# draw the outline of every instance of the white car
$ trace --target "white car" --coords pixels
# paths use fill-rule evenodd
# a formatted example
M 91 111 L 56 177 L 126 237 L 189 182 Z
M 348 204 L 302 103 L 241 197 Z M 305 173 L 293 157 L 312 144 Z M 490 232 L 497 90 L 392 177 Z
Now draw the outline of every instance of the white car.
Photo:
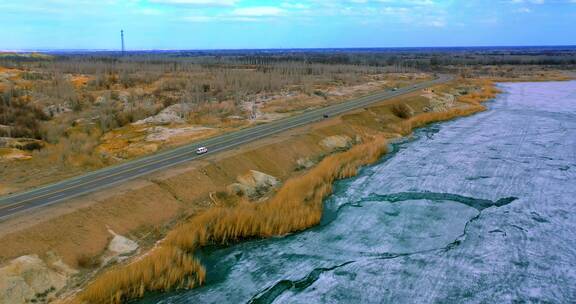
M 208 149 L 205 147 L 200 147 L 196 149 L 196 154 L 198 155 L 203 154 L 208 152 Z

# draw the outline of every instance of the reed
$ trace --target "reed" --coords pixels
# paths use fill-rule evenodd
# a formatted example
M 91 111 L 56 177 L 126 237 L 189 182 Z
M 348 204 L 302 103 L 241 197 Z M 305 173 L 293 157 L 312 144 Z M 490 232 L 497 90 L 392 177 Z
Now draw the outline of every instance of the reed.
M 345 152 L 328 156 L 315 167 L 303 175 L 288 180 L 275 196 L 263 203 L 254 203 L 241 200 L 232 207 L 221 206 L 208 209 L 172 230 L 163 241 L 146 255 L 126 265 L 120 265 L 105 272 L 83 290 L 78 296 L 79 302 L 98 303 L 120 303 L 128 298 L 141 297 L 145 291 L 164 290 L 179 288 L 190 288 L 203 283 L 205 276 L 205 270 L 193 256 L 194 251 L 200 247 L 210 244 L 225 244 L 241 240 L 282 235 L 308 228 L 319 223 L 322 215 L 322 200 L 331 193 L 333 180 L 354 176 L 359 167 L 376 161 L 387 149 L 386 140 L 382 137 L 376 137 L 366 143 L 358 145 Z
M 321 218 L 323 209 L 323 199 L 332 192 L 332 185 L 335 180 L 350 177 L 356 175 L 360 167 L 377 161 L 387 150 L 387 141 L 382 134 L 369 137 L 363 144 L 356 145 L 347 151 L 331 155 L 325 158 L 316 166 L 302 175 L 289 179 L 272 198 L 262 203 L 255 203 L 241 199 L 230 205 L 217 206 L 206 210 L 177 226 L 153 249 L 143 256 L 127 264 L 113 267 L 98 277 L 76 296 L 74 301 L 82 303 L 119 303 L 130 298 L 141 297 L 145 291 L 161 291 L 180 288 L 191 288 L 204 282 L 206 273 L 204 267 L 193 257 L 196 250 L 210 244 L 227 244 L 248 239 L 279 236 L 305 229 L 318 224 Z M 466 97 L 465 101 L 468 105 L 442 112 L 424 113 L 405 119 L 395 126 L 405 135 L 416 128 L 427 124 L 451 119 L 456 117 L 469 115 L 486 109 L 479 103 L 494 96 L 497 91 L 487 82 L 476 95 Z
M 125 299 L 140 297 L 148 290 L 167 290 L 173 288 L 192 288 L 203 283 L 205 278 L 205 268 L 190 254 L 172 246 L 159 246 L 148 254 L 129 264 L 116 267 L 102 274 L 81 293 L 77 298 L 72 300 L 71 303 L 122 303 Z
M 495 86 L 493 81 L 489 80 L 477 80 L 473 82 L 480 87 L 480 91 L 464 95 L 459 97 L 458 101 L 469 104 L 476 105 L 481 103 L 487 100 L 495 98 L 497 94 L 502 92 Z
M 405 130 L 411 130 L 417 128 L 422 127 L 428 124 L 438 122 L 445 121 L 453 119 L 457 117 L 462 117 L 471 115 L 478 112 L 484 111 L 485 107 L 479 104 L 473 105 L 461 108 L 455 108 L 448 111 L 440 112 L 432 112 L 424 113 L 401 122 L 404 125 L 402 129 Z

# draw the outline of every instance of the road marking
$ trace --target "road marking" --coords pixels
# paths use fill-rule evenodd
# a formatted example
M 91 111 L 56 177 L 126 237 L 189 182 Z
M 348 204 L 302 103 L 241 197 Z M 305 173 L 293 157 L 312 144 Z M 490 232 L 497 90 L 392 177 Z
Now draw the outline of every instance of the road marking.
M 7 206 L 0 206 L 0 210 L 11 211 L 27 207 L 27 203 L 52 195 L 52 200 L 66 196 L 66 191 L 76 188 L 80 190 L 83 185 L 94 184 L 94 188 L 76 193 L 70 193 L 68 197 L 70 198 L 85 194 L 95 190 L 114 185 L 122 178 L 122 174 L 133 172 L 138 174 L 131 176 L 125 176 L 125 181 L 188 161 L 201 158 L 195 155 L 191 157 L 171 162 L 166 162 L 185 156 L 194 152 L 193 147 L 200 145 L 222 146 L 211 151 L 216 152 L 240 145 L 258 139 L 269 136 L 316 121 L 314 117 L 319 116 L 328 111 L 334 115 L 342 114 L 354 109 L 358 109 L 371 104 L 414 92 L 420 89 L 451 80 L 439 78 L 416 87 L 411 87 L 394 93 L 384 92 L 358 98 L 354 100 L 318 109 L 285 119 L 238 131 L 246 134 L 235 134 L 236 132 L 225 134 L 218 138 L 209 139 L 203 142 L 194 143 L 165 152 L 167 158 L 160 158 L 163 154 L 152 155 L 139 161 L 135 159 L 137 166 L 131 166 L 130 162 L 121 164 L 117 167 L 106 168 L 110 170 L 118 169 L 118 172 L 106 175 L 106 171 L 97 171 L 92 175 L 105 174 L 90 180 L 90 175 L 81 176 L 78 181 L 71 181 L 65 188 L 32 197 L 23 201 L 17 202 Z M 113 182 L 97 185 L 98 181 L 109 179 Z M 35 190 L 40 190 L 56 186 L 58 184 L 46 186 Z M 155 168 L 153 166 L 163 162 L 167 163 Z M 54 202 L 49 201 L 41 205 L 48 205 Z M 16 197 L 20 194 L 16 194 L 7 198 Z M 18 205 L 9 209 L 5 208 Z M 30 193 L 21 193 L 25 195 Z M 80 179 L 88 179 L 83 181 Z
M 23 207 L 27 207 L 25 206 L 27 205 L 23 204 L 21 205 L 20 205 L 7 209 L 7 211 L 13 211 L 18 209 L 22 209 Z
M 152 172 L 162 168 L 147 170 L 145 166 L 157 164 L 161 162 L 174 159 L 188 154 L 193 151 L 183 151 L 184 153 L 174 155 L 168 158 L 154 159 L 147 160 L 139 166 L 133 167 L 129 167 L 124 170 L 119 171 L 113 174 L 104 176 L 84 182 L 67 186 L 67 187 L 54 192 L 50 192 L 43 195 L 36 196 L 17 203 L 24 203 L 39 199 L 57 193 L 62 193 L 68 190 L 109 178 L 113 180 L 118 180 L 122 174 L 137 170 L 137 169 L 150 171 Z M 280 129 L 276 130 L 274 129 L 275 125 L 263 125 L 264 127 L 256 129 L 250 130 L 245 134 L 242 134 L 239 138 L 246 137 L 250 135 L 255 135 L 255 138 L 260 138 L 308 123 L 307 119 L 312 118 L 315 114 L 301 114 L 303 115 L 291 117 L 292 121 L 288 122 L 293 123 L 286 126 L 279 125 Z M 409 87 L 406 91 L 400 92 L 389 97 L 382 97 L 377 94 L 361 97 L 360 100 L 367 99 L 363 102 L 357 102 L 348 104 L 344 103 L 337 104 L 332 106 L 344 106 L 341 108 L 337 108 L 334 110 L 336 114 L 344 113 L 352 109 L 376 102 L 381 99 L 388 98 L 410 93 L 416 89 Z M 261 135 L 254 134 L 265 130 L 269 129 L 269 132 Z M 231 139 L 221 141 L 221 144 L 228 142 L 232 140 L 237 140 L 238 138 L 229 138 Z M 246 140 L 232 144 L 237 145 L 251 140 L 251 138 Z M 317 109 L 310 113 L 321 112 L 324 109 Z M 277 121 L 276 124 L 280 123 L 282 121 Z M 197 145 L 201 143 L 197 143 L 192 145 Z M 316 113 L 318 116 L 320 113 Z M 434 83 L 429 84 L 433 85 Z
M 427 84 L 412 88 L 405 88 L 404 90 L 393 93 L 387 92 L 378 93 L 358 98 L 352 103 L 340 103 L 324 108 L 316 109 L 298 116 L 289 117 L 285 120 L 279 120 L 267 124 L 237 131 L 239 132 L 246 131 L 246 134 L 240 134 L 241 137 L 249 136 L 268 129 L 274 132 L 275 125 L 282 127 L 282 123 L 290 122 L 294 125 L 281 128 L 280 130 L 286 130 L 301 125 L 300 121 L 309 117 L 311 118 L 315 115 L 319 115 L 321 111 L 334 111 L 335 114 L 344 113 L 352 109 L 361 107 L 378 101 L 382 99 L 387 99 L 414 92 L 421 88 L 437 84 L 441 80 L 440 78 L 425 83 Z M 222 137 L 209 139 L 205 141 L 191 144 L 165 152 L 168 158 L 157 159 L 151 158 L 142 158 L 138 167 L 130 167 L 130 163 L 121 164 L 116 167 L 105 168 L 104 170 L 110 170 L 119 169 L 121 170 L 111 175 L 106 175 L 93 179 L 88 179 L 85 183 L 81 180 L 72 181 L 59 191 L 65 191 L 75 187 L 94 182 L 113 176 L 125 173 L 140 168 L 144 170 L 147 165 L 153 165 L 163 160 L 170 160 L 182 156 L 191 152 L 190 148 L 197 145 L 215 142 L 214 144 L 223 144 L 232 140 L 237 140 L 238 137 L 234 137 L 235 133 L 222 134 Z M 40 198 L 56 192 L 49 192 L 45 194 L 33 197 L 28 200 Z M 106 174 L 106 172 L 94 172 L 93 175 Z M 79 178 L 84 179 L 90 178 L 90 172 L 89 174 Z M 161 153 L 156 155 L 148 156 L 156 158 L 163 155 Z M 46 187 L 31 191 L 38 191 L 52 186 L 46 186 Z M 122 166 L 129 166 L 123 169 Z M 18 194 L 13 195 L 18 197 Z

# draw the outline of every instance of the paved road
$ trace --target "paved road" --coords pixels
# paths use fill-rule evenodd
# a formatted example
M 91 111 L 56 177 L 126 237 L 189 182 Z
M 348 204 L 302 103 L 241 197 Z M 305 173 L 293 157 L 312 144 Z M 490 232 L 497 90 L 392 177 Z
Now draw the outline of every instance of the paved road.
M 28 191 L 0 198 L 0 221 L 21 212 L 56 203 L 127 181 L 138 177 L 185 162 L 205 157 L 206 154 L 198 156 L 194 153 L 198 146 L 206 146 L 210 154 L 233 148 L 249 142 L 293 128 L 321 120 L 324 114 L 333 116 L 401 95 L 409 93 L 437 84 L 449 81 L 453 77 L 446 75 L 441 75 L 436 79 L 394 91 L 386 91 L 367 96 L 319 109 L 311 110 L 299 115 L 229 133 L 191 144 L 117 165 L 101 169 L 87 174 Z

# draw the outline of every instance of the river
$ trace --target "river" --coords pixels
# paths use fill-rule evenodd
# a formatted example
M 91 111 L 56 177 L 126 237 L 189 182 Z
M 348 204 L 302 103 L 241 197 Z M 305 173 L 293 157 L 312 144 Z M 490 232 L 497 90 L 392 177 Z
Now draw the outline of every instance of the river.
M 248 242 L 225 248 L 209 248 L 200 256 L 207 265 L 207 285 L 197 289 L 147 296 L 141 303 L 500 303 L 524 302 L 576 303 L 576 82 L 543 82 L 539 83 L 508 83 L 499 85 L 505 93 L 488 103 L 489 111 L 418 130 L 411 139 L 394 145 L 394 151 L 376 164 L 362 169 L 358 176 L 337 182 L 334 194 L 327 199 L 322 225 L 289 236 Z

